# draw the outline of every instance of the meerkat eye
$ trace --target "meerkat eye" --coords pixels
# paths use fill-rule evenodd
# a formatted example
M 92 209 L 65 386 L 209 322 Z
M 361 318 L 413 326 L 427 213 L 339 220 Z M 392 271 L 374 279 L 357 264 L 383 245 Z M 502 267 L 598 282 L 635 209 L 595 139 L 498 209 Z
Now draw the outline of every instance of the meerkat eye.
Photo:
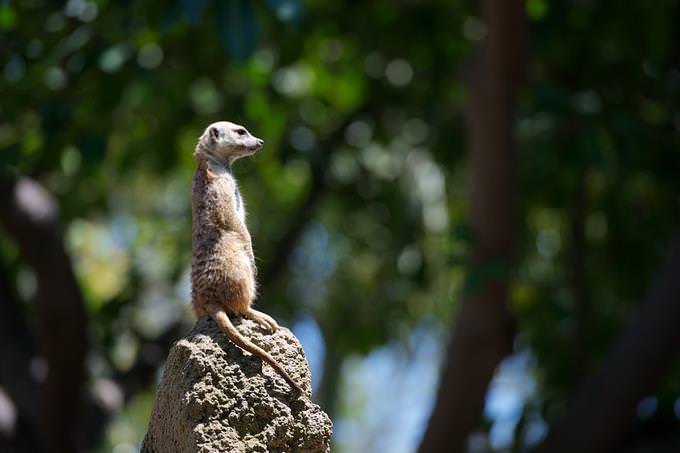
M 240 136 L 246 135 L 247 131 L 245 129 L 241 128 L 240 129 L 236 129 L 235 132 Z

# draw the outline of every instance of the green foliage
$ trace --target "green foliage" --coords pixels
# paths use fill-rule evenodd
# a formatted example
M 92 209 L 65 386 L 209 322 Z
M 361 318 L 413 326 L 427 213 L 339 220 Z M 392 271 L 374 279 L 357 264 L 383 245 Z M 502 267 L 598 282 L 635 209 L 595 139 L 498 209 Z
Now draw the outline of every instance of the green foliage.
M 289 272 L 262 290 L 261 307 L 289 321 L 311 314 L 322 330 L 326 346 L 342 357 L 364 353 L 402 336 L 423 322 L 447 325 L 467 282 L 473 287 L 509 272 L 516 277 L 511 296 L 520 327 L 520 343 L 538 357 L 540 382 L 537 406 L 549 418 L 564 401 L 576 378 L 570 371 L 575 302 L 569 267 L 574 193 L 584 186 L 587 286 L 590 297 L 586 330 L 588 366 L 597 364 L 646 292 L 676 218 L 678 194 L 678 96 L 680 84 L 673 34 L 678 15 L 678 1 L 590 2 L 527 1 L 532 39 L 530 70 L 518 117 L 521 187 L 517 268 L 499 262 L 468 272 L 466 255 L 474 239 L 468 233 L 463 108 L 467 59 L 485 33 L 471 2 L 368 1 L 354 7 L 338 2 L 312 0 L 135 2 L 69 1 L 65 6 L 39 0 L 19 0 L 1 5 L 0 164 L 2 171 L 32 175 L 59 198 L 68 243 L 93 321 L 94 350 L 106 365 L 90 372 L 104 374 L 124 369 L 131 361 L 115 352 L 154 336 L 187 311 L 190 246 L 190 183 L 194 140 L 209 122 L 223 118 L 243 123 L 267 142 L 261 155 L 237 165 L 261 270 L 274 260 L 277 246 L 311 188 L 314 174 L 328 162 L 322 198 L 289 261 Z M 0 253 L 14 276 L 22 267 L 16 254 L 3 237 Z

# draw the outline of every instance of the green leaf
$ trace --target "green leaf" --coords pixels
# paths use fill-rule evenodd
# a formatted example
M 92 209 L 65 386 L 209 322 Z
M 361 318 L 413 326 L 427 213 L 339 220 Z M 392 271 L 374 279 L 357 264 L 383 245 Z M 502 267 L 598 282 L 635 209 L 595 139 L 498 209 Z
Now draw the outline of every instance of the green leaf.
M 12 8 L 7 4 L 0 6 L 0 30 L 9 30 L 13 28 L 16 23 L 16 14 Z
M 528 0 L 526 4 L 527 15 L 528 15 L 530 19 L 538 21 L 542 19 L 546 15 L 548 11 L 548 3 L 544 0 Z

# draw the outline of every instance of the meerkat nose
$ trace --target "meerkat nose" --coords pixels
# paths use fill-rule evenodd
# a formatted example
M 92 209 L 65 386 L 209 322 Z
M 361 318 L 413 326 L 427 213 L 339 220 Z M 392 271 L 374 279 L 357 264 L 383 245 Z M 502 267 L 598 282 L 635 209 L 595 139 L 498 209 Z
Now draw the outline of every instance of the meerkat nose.
M 261 147 L 263 146 L 264 142 L 263 140 L 258 138 L 257 141 L 258 146 Z

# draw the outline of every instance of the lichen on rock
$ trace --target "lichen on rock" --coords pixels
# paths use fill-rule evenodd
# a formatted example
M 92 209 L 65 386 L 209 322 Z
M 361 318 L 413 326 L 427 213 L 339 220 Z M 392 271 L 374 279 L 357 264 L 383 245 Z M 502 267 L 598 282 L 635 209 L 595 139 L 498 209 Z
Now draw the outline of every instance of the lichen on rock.
M 311 389 L 311 375 L 300 343 L 288 329 L 283 328 L 271 334 L 250 319 L 234 318 L 234 324 L 241 333 L 270 353 L 305 391 L 305 395 L 297 396 L 277 373 L 260 359 L 242 350 L 229 341 L 210 317 L 200 318 L 191 332 L 172 347 L 159 385 L 149 426 L 142 448 L 142 452 L 154 453 L 181 452 L 215 453 L 220 452 L 272 452 L 311 453 L 329 451 L 332 424 L 328 416 L 315 404 L 310 401 Z

